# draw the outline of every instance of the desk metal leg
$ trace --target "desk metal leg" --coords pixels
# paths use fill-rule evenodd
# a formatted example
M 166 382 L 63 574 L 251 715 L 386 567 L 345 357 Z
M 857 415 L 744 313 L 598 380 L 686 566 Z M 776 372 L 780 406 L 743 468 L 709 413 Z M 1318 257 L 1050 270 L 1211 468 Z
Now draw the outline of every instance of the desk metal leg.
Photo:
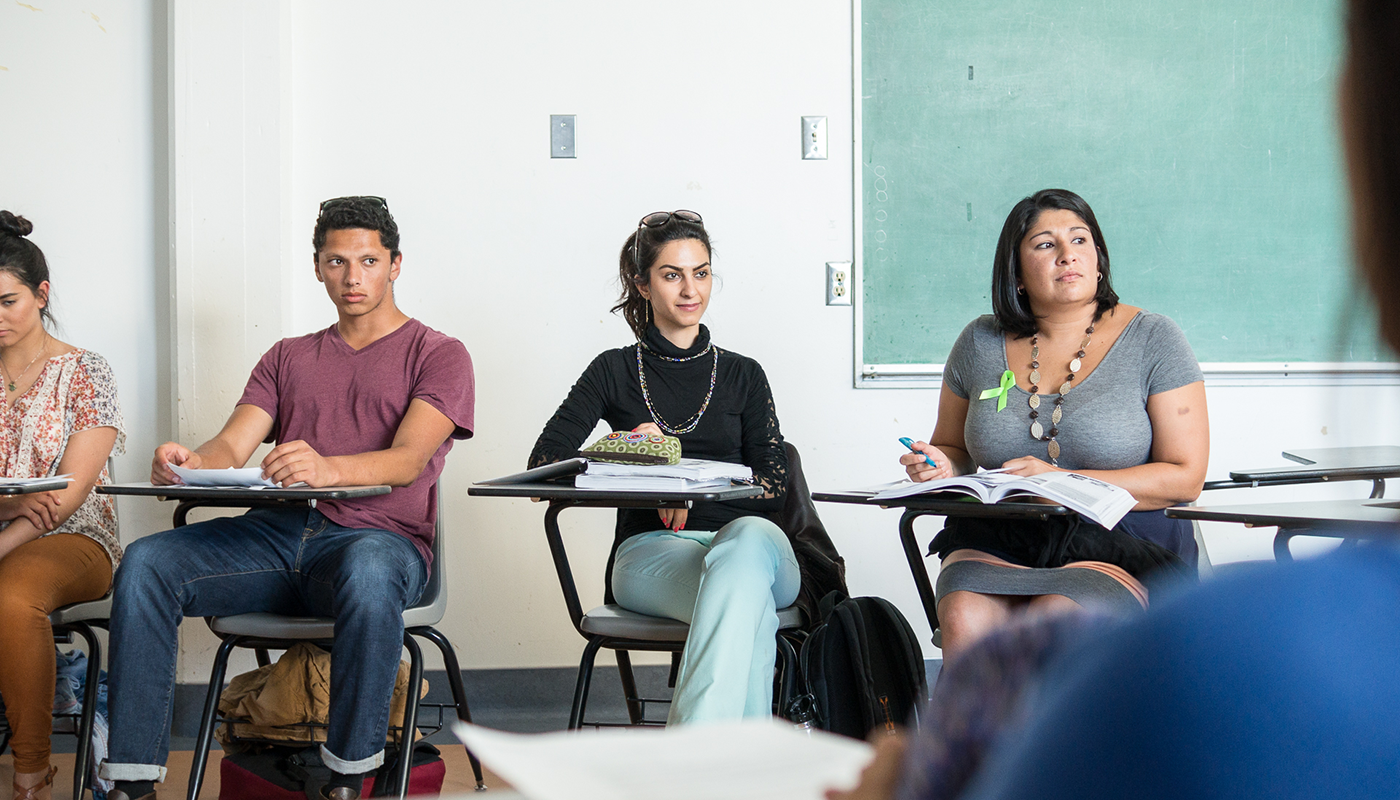
M 1290 563 L 1294 560 L 1289 549 L 1289 543 L 1293 537 L 1307 533 L 1307 528 L 1287 528 L 1280 526 L 1276 533 L 1273 546 L 1276 561 L 1280 563 Z
M 1385 479 L 1381 478 L 1377 478 L 1372 481 L 1372 491 L 1369 497 L 1372 499 L 1384 498 L 1385 488 Z
M 939 628 L 936 596 L 930 581 L 925 558 L 917 542 L 914 531 L 914 521 L 925 513 L 907 509 L 901 516 L 899 528 L 901 541 L 910 569 L 930 626 L 934 631 Z
M 411 633 L 405 630 L 404 645 L 410 655 L 410 671 L 402 730 L 399 742 L 398 762 L 392 772 L 393 780 L 393 795 L 401 800 L 406 797 L 409 783 L 415 744 L 415 737 L 423 675 L 423 660 L 421 650 Z
M 637 686 L 628 651 L 619 649 L 614 651 L 620 678 L 631 724 L 640 725 L 644 718 L 644 708 L 640 700 L 640 694 Z
M 208 756 L 211 748 L 216 721 L 218 702 L 224 686 L 224 679 L 229 655 L 244 637 L 231 636 L 224 640 L 217 651 L 212 669 L 199 730 L 195 744 L 188 784 L 187 800 L 198 800 L 206 769 Z
M 575 583 L 562 540 L 562 536 L 558 523 L 558 517 L 562 510 L 574 506 L 574 502 L 566 500 L 555 500 L 550 502 L 545 515 L 544 525 L 547 539 L 558 576 L 561 582 L 565 601 L 572 622 L 581 635 L 584 635 L 580 627 L 583 614 Z
M 206 504 L 197 500 L 185 500 L 178 503 L 172 515 L 172 525 L 175 529 L 186 525 L 189 512 L 196 508 L 202 507 Z
M 74 789 L 74 800 L 81 800 L 85 791 L 89 786 L 88 779 L 92 757 L 91 741 L 98 696 L 98 685 L 100 677 L 101 647 L 91 626 L 84 622 L 70 624 L 69 629 L 81 637 L 87 645 L 88 661 L 83 702 L 78 730 L 78 739 L 75 758 Z

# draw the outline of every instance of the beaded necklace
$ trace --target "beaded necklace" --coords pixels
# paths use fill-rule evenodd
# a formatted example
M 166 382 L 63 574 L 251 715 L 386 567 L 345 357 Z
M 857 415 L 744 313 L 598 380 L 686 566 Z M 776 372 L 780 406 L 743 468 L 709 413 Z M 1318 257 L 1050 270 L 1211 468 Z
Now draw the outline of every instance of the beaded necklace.
M 1031 409 L 1029 416 L 1031 421 L 1030 434 L 1036 440 L 1048 442 L 1048 454 L 1054 466 L 1058 466 L 1058 458 L 1061 453 L 1061 448 L 1056 438 L 1059 432 L 1058 425 L 1063 415 L 1063 405 L 1065 397 L 1072 388 L 1072 382 L 1081 366 L 1095 328 L 1092 322 L 1087 329 L 1074 358 L 1070 360 L 1068 374 L 1064 382 L 1060 385 L 1051 416 L 1051 426 L 1047 434 L 1038 418 L 1041 401 L 1038 393 L 1041 376 L 1039 369 L 1038 331 L 1032 336 L 1031 349 L 1030 396 L 1028 402 Z
M 672 435 L 680 435 L 689 433 L 697 427 L 712 398 L 716 383 L 719 354 L 719 349 L 711 343 L 702 351 L 692 356 L 682 357 L 672 357 L 661 354 L 639 341 L 636 348 L 636 360 L 640 386 L 644 401 L 654 422 L 665 432 Z M 686 422 L 677 427 L 672 427 L 665 422 L 654 407 L 650 398 L 644 371 L 642 353 L 643 347 L 657 357 L 667 361 L 680 363 L 695 360 L 713 351 L 713 364 L 707 393 L 698 411 Z

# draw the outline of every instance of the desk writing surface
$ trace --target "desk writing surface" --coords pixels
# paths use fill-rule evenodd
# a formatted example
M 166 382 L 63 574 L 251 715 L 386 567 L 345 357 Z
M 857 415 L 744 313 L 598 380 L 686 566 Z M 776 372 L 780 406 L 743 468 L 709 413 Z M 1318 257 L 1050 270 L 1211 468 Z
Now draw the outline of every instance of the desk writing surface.
M 1063 506 L 1051 503 L 1012 501 L 1005 500 L 992 504 L 985 504 L 974 498 L 964 494 L 953 492 L 934 493 L 879 500 L 866 492 L 847 491 L 843 492 L 813 492 L 813 501 L 894 508 L 902 508 L 932 515 L 947 516 L 966 516 L 990 518 L 1044 518 L 1070 514 L 1071 510 Z
M 331 487 L 315 488 L 307 487 L 289 488 L 241 488 L 197 487 L 181 485 L 153 485 L 147 481 L 96 486 L 96 491 L 104 494 L 138 496 L 150 496 L 181 500 L 214 500 L 275 502 L 338 499 L 347 499 L 388 494 L 392 488 L 386 485 Z
M 1367 446 L 1312 449 L 1298 449 L 1285 451 L 1281 454 L 1293 462 L 1274 466 L 1232 470 L 1229 475 L 1233 480 L 1242 482 L 1267 481 L 1271 479 L 1314 480 L 1358 480 L 1394 477 L 1400 477 L 1400 446 Z
M 1300 502 L 1247 504 L 1223 506 L 1174 507 L 1165 510 L 1168 517 L 1186 519 L 1239 523 L 1263 527 L 1306 528 L 1330 528 L 1344 531 L 1349 536 L 1354 535 L 1400 533 L 1400 502 L 1381 499 L 1350 499 Z
M 0 484 L 0 496 L 18 495 L 60 490 L 66 488 L 70 482 L 67 478 L 54 478 L 49 480 L 21 485 L 5 484 Z
M 610 502 L 661 503 L 684 501 L 707 501 L 714 502 L 753 498 L 763 495 L 762 487 L 745 485 L 726 488 L 714 488 L 695 490 L 637 491 L 578 489 L 570 484 L 544 482 L 512 485 L 480 485 L 469 487 L 468 492 L 469 496 L 489 497 L 538 498 L 544 500 L 563 500 L 602 505 Z

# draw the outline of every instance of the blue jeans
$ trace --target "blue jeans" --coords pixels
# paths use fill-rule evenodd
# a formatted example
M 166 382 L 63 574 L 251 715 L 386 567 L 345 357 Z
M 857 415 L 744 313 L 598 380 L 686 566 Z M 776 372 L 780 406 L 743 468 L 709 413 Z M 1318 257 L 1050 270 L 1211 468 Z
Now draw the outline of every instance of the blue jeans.
M 725 720 L 771 715 L 778 621 L 776 610 L 794 602 L 800 586 L 800 573 L 791 544 L 781 528 L 762 517 L 740 517 L 716 532 L 659 530 L 629 537 L 618 548 L 612 575 L 613 591 L 618 604 L 632 611 L 687 622 L 691 627 L 684 650 L 667 724 Z
M 407 537 L 384 530 L 344 528 L 311 509 L 255 509 L 241 516 L 201 522 L 143 538 L 129 546 L 115 578 L 110 647 L 110 751 L 100 773 L 109 780 L 164 780 L 177 656 L 178 626 L 185 616 L 223 616 L 253 612 L 334 617 L 338 657 L 332 657 L 328 738 L 321 752 L 328 767 L 346 774 L 367 772 L 382 764 L 391 701 L 403 643 L 402 611 L 420 598 L 427 581 L 424 560 Z

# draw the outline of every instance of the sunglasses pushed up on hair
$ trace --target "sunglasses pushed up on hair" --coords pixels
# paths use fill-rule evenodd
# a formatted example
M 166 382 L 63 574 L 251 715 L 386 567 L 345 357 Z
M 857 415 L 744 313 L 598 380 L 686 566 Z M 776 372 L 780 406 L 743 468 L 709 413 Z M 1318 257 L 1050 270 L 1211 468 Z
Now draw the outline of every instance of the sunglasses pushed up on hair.
M 378 205 L 388 214 L 389 210 L 385 198 L 376 196 L 344 196 L 325 200 L 320 203 L 318 215 L 323 214 L 328 210 L 332 210 L 339 207 L 359 205 L 366 202 Z
M 647 214 L 639 221 L 637 233 L 633 245 L 634 263 L 639 273 L 641 270 L 639 248 L 642 229 L 647 228 L 659 228 L 664 226 L 674 219 L 695 224 L 703 224 L 703 219 L 699 213 L 688 210 L 676 210 L 670 212 L 660 211 Z
M 639 221 L 639 228 L 652 228 L 664 226 L 674 218 L 686 222 L 699 224 L 703 223 L 701 215 L 696 212 L 687 210 L 678 210 L 670 212 L 660 211 L 647 214 Z

